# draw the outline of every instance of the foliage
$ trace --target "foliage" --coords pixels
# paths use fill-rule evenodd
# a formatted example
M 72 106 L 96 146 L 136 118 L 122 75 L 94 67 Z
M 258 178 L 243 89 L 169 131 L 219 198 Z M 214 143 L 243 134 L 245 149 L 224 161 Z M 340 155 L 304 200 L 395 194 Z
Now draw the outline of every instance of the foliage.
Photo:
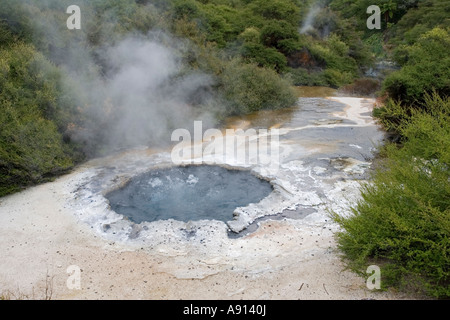
M 390 44 L 396 47 L 401 47 L 401 45 L 412 45 L 425 33 L 437 27 L 445 29 L 450 27 L 450 21 L 448 18 L 448 11 L 450 7 L 449 1 L 445 0 L 422 0 L 420 1 L 411 1 L 410 8 L 393 27 L 389 30 L 388 35 Z
M 297 68 L 293 68 L 288 71 L 289 77 L 291 77 L 295 85 L 315 85 L 328 86 L 336 88 L 349 84 L 358 77 L 358 68 L 356 60 L 349 56 L 350 47 L 341 40 L 337 34 L 332 33 L 326 40 L 319 40 L 307 41 L 306 47 L 310 53 L 313 67 L 308 68 L 308 66 Z
M 285 76 L 287 78 L 295 85 L 300 86 L 331 86 L 325 76 L 324 72 L 309 72 L 307 69 L 299 67 L 301 68 L 289 69 Z
M 361 0 L 357 1 L 347 0 L 333 0 L 330 4 L 331 8 L 341 13 L 344 18 L 352 20 L 355 29 L 361 30 L 365 30 L 366 34 L 369 35 L 375 33 L 372 31 L 368 31 L 366 27 L 366 21 L 368 17 L 366 12 L 368 7 L 375 4 L 379 6 L 383 15 L 382 24 L 382 29 L 386 30 L 390 24 L 396 24 L 411 8 L 415 8 L 421 0 L 380 0 L 375 3 L 371 0 Z
M 294 92 L 291 88 L 289 82 L 283 79 L 273 70 L 266 68 L 260 67 L 255 64 L 244 63 L 239 60 L 233 60 L 228 64 L 223 73 L 222 80 L 222 87 L 223 95 L 229 103 L 226 115 L 244 114 L 264 109 L 276 109 L 289 107 L 295 104 L 296 96 Z
M 62 124 L 58 111 L 59 93 L 54 80 L 57 71 L 43 56 L 36 52 L 32 46 L 18 43 L 9 48 L 0 49 L 0 110 L 0 196 L 16 190 L 23 186 L 43 181 L 54 175 L 67 170 L 73 166 L 75 155 L 68 144 L 64 144 L 62 135 L 58 130 L 57 124 Z
M 276 71 L 281 74 L 294 73 L 291 77 L 299 79 L 295 74 L 304 74 L 303 81 L 295 84 L 319 83 L 336 87 L 352 82 L 366 66 L 373 61 L 365 43 L 360 40 L 358 34 L 349 30 L 347 22 L 340 19 L 339 14 L 328 7 L 322 8 L 315 18 L 313 36 L 299 33 L 299 28 L 309 9 L 309 3 L 287 0 L 266 1 L 262 0 L 240 0 L 230 1 L 210 0 L 206 1 L 194 0 L 185 1 L 174 0 L 173 9 L 173 17 L 178 25 L 181 20 L 183 24 L 195 23 L 200 33 L 193 36 L 194 40 L 201 37 L 205 42 L 213 43 L 233 58 L 243 58 L 247 61 Z M 301 70 L 290 70 L 289 60 L 304 49 L 314 51 L 315 59 L 328 63 L 305 73 Z
M 74 32 L 65 28 L 66 8 L 73 3 L 69 0 L 36 2 L 29 0 L 5 0 L 0 2 L 0 81 L 1 99 L 0 134 L 2 139 L 0 145 L 0 195 L 43 181 L 52 176 L 69 169 L 86 155 L 96 154 L 105 148 L 103 142 L 108 140 L 103 129 L 112 114 L 106 115 L 95 125 L 90 115 L 92 104 L 105 102 L 92 99 L 76 79 L 86 79 L 102 77 L 106 80 L 112 71 L 104 55 L 105 49 L 130 35 L 147 36 L 151 30 L 171 31 L 180 40 L 177 55 L 181 58 L 183 67 L 180 73 L 184 76 L 201 72 L 212 76 L 217 84 L 211 87 L 214 96 L 227 98 L 220 107 L 201 104 L 200 108 L 209 108 L 220 117 L 229 114 L 247 113 L 262 108 L 278 108 L 292 105 L 295 101 L 295 95 L 290 89 L 291 84 L 279 75 L 286 69 L 286 58 L 282 51 L 289 44 L 283 40 L 296 40 L 297 34 L 294 25 L 298 23 L 300 8 L 294 0 L 278 0 L 272 3 L 264 1 L 212 1 L 112 0 L 80 0 L 77 4 L 82 8 L 82 29 Z M 271 34 L 271 29 L 264 26 L 269 18 L 278 29 L 276 34 Z M 264 45 L 263 36 L 276 36 L 276 43 Z M 85 130 L 94 126 L 98 134 Z M 84 145 L 74 145 L 74 138 Z M 289 35 L 284 35 L 284 28 L 289 31 Z M 75 76 L 70 79 L 67 74 Z
M 250 1 L 248 8 L 253 15 L 260 16 L 264 21 L 271 20 L 284 21 L 291 25 L 295 25 L 299 22 L 300 14 L 300 8 L 296 2 L 292 0 L 275 0 L 271 1 L 261 0 Z
M 393 73 L 386 78 L 384 82 L 384 90 L 391 98 L 402 101 L 407 105 L 420 104 L 423 100 L 424 93 L 429 93 L 434 89 L 441 95 L 450 95 L 450 57 L 447 52 L 450 52 L 450 36 L 448 30 L 438 28 L 434 28 L 423 35 L 411 46 L 403 47 L 408 57 L 401 70 Z
M 241 51 L 242 57 L 246 59 L 250 62 L 254 62 L 263 67 L 267 67 L 275 70 L 281 72 L 286 70 L 286 57 L 274 48 L 268 48 L 259 43 L 247 43 L 242 46 Z
M 363 38 L 377 56 L 393 57 L 401 68 L 387 76 L 382 83 L 382 93 L 386 99 L 383 106 L 375 109 L 374 114 L 386 130 L 397 134 L 397 141 L 381 147 L 377 166 L 371 179 L 362 186 L 361 200 L 352 208 L 352 213 L 349 217 L 333 216 L 343 229 L 337 236 L 339 246 L 345 256 L 350 267 L 364 275 L 368 264 L 379 264 L 382 268 L 382 284 L 385 288 L 392 286 L 406 290 L 413 290 L 440 298 L 448 298 L 450 294 L 450 249 L 449 245 L 450 225 L 450 190 L 449 185 L 450 137 L 449 124 L 450 110 L 449 91 L 450 87 L 449 28 L 447 14 L 449 7 L 448 1 L 431 0 L 419 1 L 390 1 L 381 4 L 384 15 L 383 25 L 384 33 L 378 34 L 372 31 L 366 31 Z M 356 13 L 369 5 L 369 1 L 354 2 L 343 0 L 332 1 L 332 7 L 355 25 L 362 25 L 364 18 Z
M 261 30 L 261 41 L 264 46 L 276 48 L 280 50 L 282 41 L 290 39 L 294 40 L 294 41 L 298 39 L 298 33 L 296 28 L 285 21 L 275 20 L 269 20 L 264 26 Z
M 349 265 L 356 270 L 363 273 L 368 264 L 379 263 L 382 268 L 382 285 L 386 287 L 391 286 L 422 292 L 440 298 L 448 298 L 450 293 L 450 187 L 448 180 L 450 173 L 450 112 L 450 100 L 435 94 L 425 98 L 429 112 L 417 109 L 398 126 L 403 136 L 403 148 L 393 144 L 386 145 L 382 150 L 382 164 L 375 170 L 372 180 L 362 186 L 362 198 L 353 209 L 353 214 L 346 218 L 334 214 L 334 219 L 342 226 L 342 230 L 337 236 L 339 246 L 349 260 Z

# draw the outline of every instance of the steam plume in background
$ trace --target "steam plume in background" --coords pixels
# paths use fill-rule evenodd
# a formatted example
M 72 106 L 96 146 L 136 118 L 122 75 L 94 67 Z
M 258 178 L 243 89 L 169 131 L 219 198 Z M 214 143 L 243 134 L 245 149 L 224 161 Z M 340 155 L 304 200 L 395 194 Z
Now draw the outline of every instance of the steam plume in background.
M 312 37 L 324 38 L 328 37 L 336 28 L 338 19 L 335 13 L 330 10 L 329 6 L 330 0 L 316 0 L 311 3 L 306 16 L 303 21 L 301 28 L 299 30 L 299 34 L 306 34 L 314 36 Z
M 36 3 L 30 0 L 19 0 L 13 5 L 22 6 L 32 24 L 35 45 L 45 52 L 64 72 L 63 85 L 67 99 L 77 106 L 81 118 L 70 125 L 66 133 L 71 139 L 84 145 L 85 152 L 90 155 L 126 148 L 140 146 L 160 146 L 170 143 L 171 132 L 177 128 L 190 128 L 195 120 L 203 120 L 205 127 L 215 122 L 212 114 L 197 106 L 215 105 L 214 94 L 211 88 L 214 84 L 212 77 L 199 71 L 194 71 L 184 64 L 182 57 L 186 50 L 192 49 L 186 40 L 177 39 L 160 30 L 152 30 L 146 34 L 135 32 L 114 33 L 114 11 L 92 13 L 85 8 L 93 8 L 82 5 L 84 0 L 78 1 L 82 16 L 82 30 L 67 30 L 66 19 L 70 16 L 64 12 L 68 5 L 75 4 L 68 0 L 46 0 Z M 96 15 L 107 16 L 107 25 L 97 25 Z M 148 8 L 157 14 L 158 10 L 149 3 Z M 91 38 L 96 35 L 100 40 Z M 87 29 L 91 31 L 89 39 Z
M 314 29 L 313 25 L 316 17 L 318 13 L 319 13 L 323 6 L 322 2 L 320 1 L 315 1 L 309 7 L 307 16 L 305 18 L 299 31 L 301 33 L 299 34 L 304 34 Z
M 86 142 L 90 139 L 100 139 L 104 145 L 112 149 L 124 148 L 142 145 L 149 146 L 160 146 L 169 143 L 172 130 L 179 128 L 188 128 L 193 125 L 194 120 L 202 120 L 210 123 L 214 122 L 212 115 L 193 106 L 199 103 L 205 103 L 214 99 L 210 89 L 214 81 L 210 76 L 200 73 L 183 73 L 184 67 L 181 60 L 174 52 L 180 50 L 179 45 L 167 35 L 159 33 L 157 39 L 154 34 L 143 36 L 128 36 L 113 46 L 101 49 L 101 55 L 106 62 L 107 77 L 87 77 L 83 75 L 72 75 L 77 78 L 78 89 L 90 103 L 85 111 L 90 118 L 84 129 L 74 133 L 74 138 Z M 161 42 L 161 34 L 165 40 Z

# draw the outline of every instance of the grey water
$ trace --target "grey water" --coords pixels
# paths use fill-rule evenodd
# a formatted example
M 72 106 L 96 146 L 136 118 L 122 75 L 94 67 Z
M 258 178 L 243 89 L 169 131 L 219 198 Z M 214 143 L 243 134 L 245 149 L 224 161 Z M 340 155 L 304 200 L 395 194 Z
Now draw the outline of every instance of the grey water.
M 176 167 L 151 171 L 134 178 L 122 188 L 112 191 L 106 195 L 112 210 L 124 216 L 135 223 L 172 219 L 186 222 L 206 219 L 210 220 L 229 221 L 233 219 L 233 212 L 236 208 L 259 202 L 273 191 L 273 187 L 268 181 L 260 179 L 248 171 L 240 170 L 231 170 L 217 166 L 200 165 L 196 166 Z

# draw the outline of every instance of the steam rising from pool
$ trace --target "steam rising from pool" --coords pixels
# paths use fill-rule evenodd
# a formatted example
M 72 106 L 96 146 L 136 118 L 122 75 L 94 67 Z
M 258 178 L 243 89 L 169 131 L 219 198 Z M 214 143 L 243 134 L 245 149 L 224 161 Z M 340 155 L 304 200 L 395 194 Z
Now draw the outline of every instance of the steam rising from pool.
M 201 153 L 195 160 L 196 165 L 174 166 L 171 152 L 146 148 L 132 150 L 109 157 L 92 160 L 68 186 L 72 199 L 68 204 L 74 211 L 78 219 L 110 241 L 145 248 L 157 248 L 167 253 L 187 245 L 210 252 L 220 249 L 222 244 L 230 238 L 244 237 L 258 229 L 262 219 L 286 219 L 291 222 L 298 219 L 301 226 L 325 223 L 329 220 L 329 210 L 343 215 L 349 212 L 348 206 L 359 198 L 360 179 L 365 179 L 373 154 L 373 147 L 383 141 L 384 133 L 378 127 L 371 116 L 374 100 L 358 98 L 300 98 L 297 107 L 285 113 L 267 111 L 227 122 L 227 128 L 245 128 L 249 125 L 259 128 L 279 127 L 279 167 L 276 172 L 268 171 L 264 164 L 243 165 L 236 159 L 214 165 L 199 165 L 206 162 Z
M 270 194 L 273 190 L 272 186 L 268 181 L 260 179 L 248 171 L 238 170 L 229 170 L 225 168 L 216 166 L 187 166 L 151 171 L 134 178 L 122 188 L 110 192 L 106 196 L 110 203 L 111 209 L 136 223 L 173 219 L 185 222 L 203 220 L 217 220 L 226 222 L 233 219 L 233 211 L 239 207 L 244 207 L 251 203 L 257 203 Z

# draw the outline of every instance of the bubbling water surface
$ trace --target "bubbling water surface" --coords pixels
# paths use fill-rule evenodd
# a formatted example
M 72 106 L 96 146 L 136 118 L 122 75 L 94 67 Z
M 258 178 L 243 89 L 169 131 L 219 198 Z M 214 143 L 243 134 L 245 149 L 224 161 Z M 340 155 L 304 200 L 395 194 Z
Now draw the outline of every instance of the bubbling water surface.
M 134 178 L 122 188 L 110 192 L 106 196 L 113 210 L 136 223 L 173 219 L 182 221 L 217 220 L 226 222 L 232 220 L 234 210 L 239 207 L 244 207 L 252 203 L 257 203 L 270 194 L 273 190 L 272 186 L 268 181 L 260 179 L 248 171 L 240 170 L 230 170 L 222 167 L 202 165 L 198 166 L 175 167 L 166 169 L 151 171 Z

